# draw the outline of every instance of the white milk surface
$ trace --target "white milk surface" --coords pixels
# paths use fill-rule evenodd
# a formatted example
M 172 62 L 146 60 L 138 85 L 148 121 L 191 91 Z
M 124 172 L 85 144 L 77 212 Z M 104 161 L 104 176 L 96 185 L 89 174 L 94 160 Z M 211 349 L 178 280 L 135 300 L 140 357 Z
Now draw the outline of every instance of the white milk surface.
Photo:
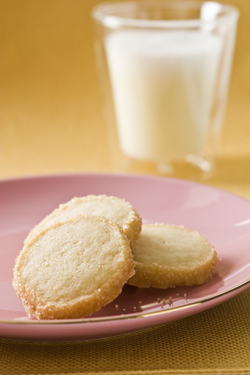
M 181 158 L 190 153 L 197 153 L 204 148 L 209 122 L 221 49 L 221 40 L 216 36 L 196 31 L 176 32 L 150 30 L 152 31 L 117 31 L 109 35 L 106 39 L 106 49 L 111 78 L 116 114 L 120 145 L 123 153 L 133 158 L 141 160 L 153 160 L 159 162 L 166 162 L 173 159 Z

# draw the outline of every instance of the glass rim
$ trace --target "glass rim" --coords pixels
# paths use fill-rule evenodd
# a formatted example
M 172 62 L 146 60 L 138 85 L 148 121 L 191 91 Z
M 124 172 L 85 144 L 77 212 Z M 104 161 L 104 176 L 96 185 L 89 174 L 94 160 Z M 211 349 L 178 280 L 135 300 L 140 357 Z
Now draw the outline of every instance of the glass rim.
M 238 20 L 239 12 L 238 8 L 233 5 L 225 4 L 215 1 L 192 1 L 194 0 L 187 1 L 179 0 L 175 1 L 171 0 L 156 0 L 158 1 L 147 0 L 139 1 L 135 0 L 133 1 L 126 1 L 104 2 L 97 5 L 92 9 L 92 18 L 107 27 L 113 28 L 125 26 L 126 27 L 153 28 L 161 27 L 162 28 L 198 27 L 202 25 L 208 25 L 215 24 L 223 20 L 228 19 Z M 187 9 L 201 9 L 201 6 L 205 4 L 214 4 L 219 9 L 225 11 L 225 14 L 218 14 L 212 19 L 204 19 L 198 18 L 190 19 L 168 20 L 159 20 L 143 19 L 129 18 L 114 14 L 114 11 L 121 10 L 122 7 L 129 7 L 141 4 L 154 4 L 155 8 L 159 5 L 165 5 L 169 6 L 169 9 L 177 9 L 183 6 Z

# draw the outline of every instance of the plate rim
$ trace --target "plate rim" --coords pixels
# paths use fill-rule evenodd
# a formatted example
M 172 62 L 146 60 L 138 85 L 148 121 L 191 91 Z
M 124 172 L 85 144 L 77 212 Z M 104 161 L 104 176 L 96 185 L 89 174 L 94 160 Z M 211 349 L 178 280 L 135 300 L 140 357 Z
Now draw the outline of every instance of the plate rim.
M 2 183 L 14 182 L 23 181 L 41 180 L 45 179 L 62 178 L 67 178 L 74 177 L 72 178 L 97 177 L 111 177 L 140 179 L 143 178 L 152 180 L 171 181 L 178 183 L 186 184 L 190 185 L 197 186 L 197 185 L 210 190 L 218 191 L 224 194 L 237 198 L 246 202 L 250 204 L 250 200 L 236 193 L 231 192 L 222 188 L 217 187 L 206 183 L 201 181 L 197 181 L 180 178 L 176 177 L 152 175 L 143 173 L 142 174 L 134 173 L 112 172 L 87 172 L 85 173 L 79 172 L 60 173 L 42 174 L 22 176 L 17 177 L 5 178 L 0 179 L 0 188 Z
M 18 325 L 16 324 L 25 325 L 53 325 L 76 324 L 81 324 L 107 322 L 126 320 L 132 319 L 145 318 L 153 317 L 161 315 L 166 315 L 172 312 L 179 311 L 184 309 L 188 309 L 195 306 L 200 305 L 231 293 L 240 290 L 249 284 L 250 288 L 250 278 L 245 281 L 239 284 L 232 288 L 220 293 L 214 294 L 210 297 L 204 298 L 196 302 L 190 302 L 184 305 L 179 306 L 175 307 L 171 307 L 166 310 L 161 311 L 157 311 L 146 313 L 123 315 L 103 317 L 75 319 L 71 319 L 45 320 L 10 320 L 0 320 L 0 324 L 9 324 Z

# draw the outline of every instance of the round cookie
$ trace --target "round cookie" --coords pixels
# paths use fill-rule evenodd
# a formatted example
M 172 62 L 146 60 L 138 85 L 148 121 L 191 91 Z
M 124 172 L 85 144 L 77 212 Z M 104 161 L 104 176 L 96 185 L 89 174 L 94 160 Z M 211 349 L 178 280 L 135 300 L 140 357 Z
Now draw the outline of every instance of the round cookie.
M 217 255 L 212 245 L 202 236 L 197 232 L 193 232 L 183 227 L 171 225 L 156 224 L 150 225 L 143 225 L 140 237 L 132 248 L 135 264 L 135 274 L 132 278 L 128 280 L 128 284 L 143 288 L 153 287 L 165 289 L 170 287 L 200 285 L 211 279 L 213 270 L 217 262 Z
M 25 243 L 28 243 L 34 235 L 48 227 L 52 224 L 58 221 L 60 222 L 78 215 L 86 215 L 103 216 L 117 223 L 122 229 L 131 244 L 132 245 L 139 236 L 140 234 L 142 223 L 141 219 L 139 215 L 131 204 L 123 199 L 114 196 L 98 195 L 89 195 L 84 197 L 76 197 L 64 204 L 62 204 L 50 214 L 43 219 L 29 234 L 25 240 Z
M 22 301 L 27 313 L 40 319 L 53 319 L 80 318 L 90 315 L 112 301 L 121 293 L 123 285 L 134 273 L 134 262 L 128 240 L 118 225 L 104 217 L 84 216 L 79 216 L 60 223 L 56 223 L 37 234 L 23 249 L 16 260 L 14 271 L 13 286 L 18 296 Z

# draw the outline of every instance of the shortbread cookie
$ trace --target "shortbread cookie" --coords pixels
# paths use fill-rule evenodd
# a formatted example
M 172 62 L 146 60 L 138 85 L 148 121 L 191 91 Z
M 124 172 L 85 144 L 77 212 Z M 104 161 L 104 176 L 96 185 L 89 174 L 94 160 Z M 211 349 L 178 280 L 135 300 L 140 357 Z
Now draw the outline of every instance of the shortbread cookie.
M 139 215 L 131 204 L 123 199 L 117 197 L 102 195 L 90 195 L 83 197 L 75 198 L 64 204 L 62 204 L 38 224 L 29 234 L 24 243 L 28 243 L 34 235 L 48 227 L 55 222 L 60 222 L 78 215 L 86 215 L 103 216 L 117 223 L 122 229 L 131 244 L 132 245 L 139 236 L 141 229 L 142 222 Z
M 128 282 L 128 284 L 144 288 L 153 287 L 165 289 L 169 287 L 198 285 L 202 284 L 211 279 L 213 270 L 217 262 L 217 255 L 212 245 L 202 236 L 198 232 L 193 232 L 185 228 L 172 225 L 157 224 L 153 225 L 143 225 L 141 235 L 132 248 L 135 264 L 135 274 Z
M 123 285 L 134 273 L 134 262 L 128 240 L 118 225 L 104 217 L 84 216 L 78 216 L 60 223 L 57 222 L 39 233 L 25 246 L 18 256 L 14 270 L 13 286 L 18 296 L 22 301 L 27 313 L 40 319 L 53 319 L 80 318 L 90 315 L 112 301 L 121 293 Z

